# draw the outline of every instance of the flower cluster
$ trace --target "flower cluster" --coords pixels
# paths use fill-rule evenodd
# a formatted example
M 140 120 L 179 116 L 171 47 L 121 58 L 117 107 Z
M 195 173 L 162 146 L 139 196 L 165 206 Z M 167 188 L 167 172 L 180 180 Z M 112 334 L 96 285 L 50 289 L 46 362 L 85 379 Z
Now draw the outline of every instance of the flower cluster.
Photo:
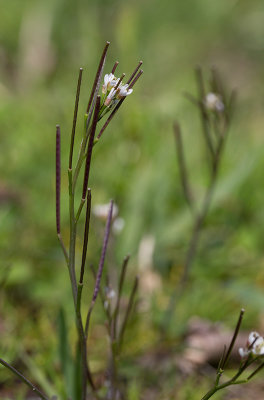
M 102 93 L 105 94 L 111 90 L 115 85 L 116 87 L 117 81 L 118 83 L 118 78 L 115 77 L 114 74 L 110 73 L 111 74 L 106 74 L 104 78 L 104 83 L 102 87 Z
M 106 74 L 104 78 L 104 83 L 102 87 L 102 92 L 105 96 L 104 105 L 108 107 L 112 107 L 114 105 L 120 100 L 125 97 L 131 94 L 134 90 L 129 87 L 129 84 L 123 84 L 121 83 L 122 77 L 120 78 L 115 77 L 113 73 L 109 73 L 111 74 Z
M 218 112 L 223 112 L 225 107 L 221 96 L 218 94 L 216 94 L 211 92 L 207 94 L 205 98 L 204 103 L 207 109 Z
M 242 358 L 244 358 L 251 354 L 255 356 L 260 356 L 264 355 L 264 338 L 261 336 L 256 332 L 251 332 L 249 335 L 248 340 L 246 346 L 246 348 L 239 348 L 239 353 Z

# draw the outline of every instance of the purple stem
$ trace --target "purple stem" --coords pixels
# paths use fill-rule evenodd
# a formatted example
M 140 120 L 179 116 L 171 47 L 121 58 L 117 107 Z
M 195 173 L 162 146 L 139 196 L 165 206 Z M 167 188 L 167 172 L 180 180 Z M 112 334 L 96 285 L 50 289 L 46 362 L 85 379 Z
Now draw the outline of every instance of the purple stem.
M 111 72 L 113 73 L 111 74 L 114 74 L 117 67 L 119 63 L 119 61 L 116 61 Z
M 125 76 L 125 73 L 122 73 L 122 74 L 114 88 L 116 90 L 120 85 L 120 84 Z
M 92 299 L 92 304 L 94 304 L 96 300 L 99 291 L 100 285 L 103 269 L 106 253 L 110 232 L 112 218 L 113 206 L 113 200 L 111 200 L 110 205 L 110 207 L 107 219 L 103 244 L 100 260 L 96 279 L 94 291 Z
M 133 80 L 129 85 L 128 89 L 131 89 L 135 84 L 139 78 L 143 73 L 143 70 L 141 69 Z
M 100 78 L 101 72 L 104 65 L 106 55 L 110 42 L 107 41 L 102 54 L 100 61 L 95 78 L 92 89 L 88 104 L 86 113 L 88 114 L 93 101 L 97 85 Z
M 136 68 L 132 74 L 127 82 L 128 85 L 132 80 L 138 71 L 140 67 L 143 63 L 143 61 L 140 61 Z
M 82 78 L 83 69 L 81 68 L 80 67 L 78 81 L 77 85 L 76 94 L 75 104 L 73 120 L 72 131 L 70 148 L 69 163 L 69 169 L 72 169 L 72 164 L 73 152 L 74 144 L 75 134 L 77 119 L 78 109 L 80 93 L 80 90 Z

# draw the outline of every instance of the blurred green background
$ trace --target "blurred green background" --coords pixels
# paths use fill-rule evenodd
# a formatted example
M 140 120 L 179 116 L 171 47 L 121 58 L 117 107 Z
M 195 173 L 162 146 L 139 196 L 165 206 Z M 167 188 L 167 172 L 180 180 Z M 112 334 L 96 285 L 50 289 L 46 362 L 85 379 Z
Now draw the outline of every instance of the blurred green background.
M 119 60 L 118 73 L 131 73 L 139 60 L 143 60 L 144 74 L 105 133 L 100 145 L 95 148 L 90 186 L 93 192 L 93 204 L 107 203 L 113 197 L 125 222 L 122 233 L 116 236 L 112 245 L 109 263 L 120 266 L 124 254 L 132 253 L 131 276 L 139 269 L 143 276 L 145 266 L 154 273 L 146 276 L 151 287 L 146 301 L 151 303 L 140 311 L 146 318 L 127 334 L 128 355 L 140 354 L 155 343 L 162 313 L 179 278 L 191 228 L 191 220 L 180 187 L 172 125 L 175 118 L 181 123 L 191 181 L 199 197 L 206 189 L 207 177 L 199 118 L 195 109 L 183 96 L 184 90 L 195 94 L 194 67 L 199 64 L 208 78 L 211 66 L 216 66 L 221 73 L 228 88 L 237 90 L 238 96 L 235 116 L 231 129 L 211 210 L 201 237 L 200 248 L 192 270 L 188 293 L 179 301 L 175 322 L 167 334 L 175 339 L 183 333 L 189 316 L 196 315 L 233 326 L 240 306 L 246 307 L 245 327 L 263 329 L 264 279 L 264 183 L 263 176 L 264 160 L 263 115 L 264 99 L 264 3 L 260 0 L 188 0 L 182 1 L 162 0 L 120 1 L 86 0 L 13 0 L 9 2 L 2 0 L 0 20 L 0 133 L 1 137 L 0 176 L 0 307 L 1 355 L 16 362 L 25 351 L 31 353 L 36 365 L 54 380 L 56 365 L 56 320 L 61 303 L 68 312 L 69 325 L 74 326 L 67 273 L 55 231 L 55 189 L 54 164 L 55 124 L 60 123 L 62 131 L 62 232 L 66 242 L 68 234 L 67 162 L 78 68 L 84 68 L 78 128 L 79 139 L 82 131 L 82 118 L 101 51 L 107 39 L 111 44 L 104 72 L 111 71 L 114 61 Z M 93 230 L 90 247 L 91 260 L 97 262 L 101 244 L 102 224 L 93 217 Z M 19 393 L 8 372 L 0 370 L 3 390 Z M 138 257 L 139 249 L 147 245 L 151 250 L 150 262 Z M 136 399 L 137 387 L 131 383 L 131 399 Z M 21 367 L 32 372 L 33 368 L 29 362 Z M 192 399 L 182 392 L 177 399 Z M 98 310 L 97 322 L 103 321 Z M 140 339 L 134 344 L 135 334 Z

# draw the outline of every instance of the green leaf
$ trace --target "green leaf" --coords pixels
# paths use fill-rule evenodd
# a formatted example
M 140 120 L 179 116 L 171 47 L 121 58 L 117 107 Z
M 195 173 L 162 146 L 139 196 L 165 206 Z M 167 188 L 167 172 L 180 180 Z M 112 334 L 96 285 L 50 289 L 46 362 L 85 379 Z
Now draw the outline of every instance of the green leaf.
M 66 392 L 68 397 L 72 399 L 77 399 L 75 396 L 75 385 L 74 368 L 75 370 L 74 362 L 71 356 L 70 352 L 70 348 L 68 338 L 67 326 L 66 321 L 64 310 L 60 309 L 58 317 L 58 325 L 59 343 L 58 345 L 61 368 L 64 377 Z
M 80 346 L 81 345 L 77 344 L 76 352 L 75 367 L 75 371 L 74 375 L 75 379 L 75 395 L 74 399 L 77 400 L 81 399 L 82 391 L 82 374 L 81 361 L 82 363 L 81 356 Z

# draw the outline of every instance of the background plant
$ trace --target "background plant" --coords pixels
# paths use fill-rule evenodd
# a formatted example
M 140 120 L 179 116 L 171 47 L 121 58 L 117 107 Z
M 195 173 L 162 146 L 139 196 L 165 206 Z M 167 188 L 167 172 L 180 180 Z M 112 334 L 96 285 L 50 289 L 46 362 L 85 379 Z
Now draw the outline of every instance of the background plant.
M 205 149 L 204 154 L 205 160 L 204 164 L 208 164 L 208 182 L 204 192 L 199 199 L 196 193 L 194 193 L 190 176 L 186 162 L 186 149 L 184 148 L 182 135 L 180 126 L 178 122 L 174 123 L 174 132 L 176 144 L 178 166 L 183 195 L 192 217 L 192 227 L 184 261 L 182 275 L 179 280 L 179 284 L 175 288 L 170 300 L 167 312 L 165 314 L 164 328 L 166 329 L 171 320 L 176 303 L 176 299 L 181 296 L 190 278 L 192 267 L 195 259 L 199 244 L 200 236 L 213 201 L 214 193 L 216 189 L 219 172 L 234 110 L 234 106 L 235 92 L 227 93 L 222 81 L 217 70 L 214 67 L 211 72 L 211 77 L 208 88 L 206 87 L 201 68 L 197 67 L 195 73 L 197 84 L 198 97 L 195 97 L 188 93 L 185 95 L 198 110 L 200 116 L 203 138 L 205 145 Z

